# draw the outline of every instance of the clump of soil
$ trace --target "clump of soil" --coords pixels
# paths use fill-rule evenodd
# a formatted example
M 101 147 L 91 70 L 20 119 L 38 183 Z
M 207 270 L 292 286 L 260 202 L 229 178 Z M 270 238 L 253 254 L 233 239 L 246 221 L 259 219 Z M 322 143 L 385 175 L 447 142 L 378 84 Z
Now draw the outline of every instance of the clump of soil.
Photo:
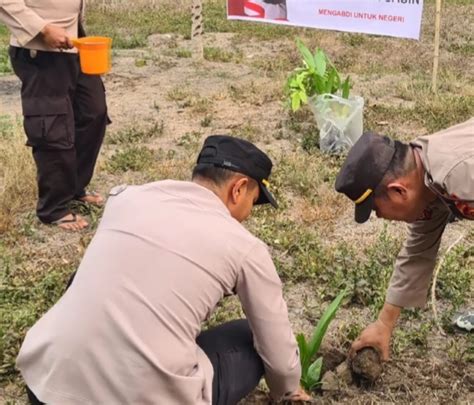
M 363 383 L 372 383 L 376 381 L 380 376 L 382 372 L 382 364 L 380 355 L 377 350 L 371 347 L 367 347 L 358 351 L 351 363 L 352 372 L 359 381 Z
M 327 349 L 323 349 L 321 352 L 323 359 L 322 375 L 328 371 L 333 371 L 342 363 L 346 360 L 347 354 L 336 348 L 329 348 Z

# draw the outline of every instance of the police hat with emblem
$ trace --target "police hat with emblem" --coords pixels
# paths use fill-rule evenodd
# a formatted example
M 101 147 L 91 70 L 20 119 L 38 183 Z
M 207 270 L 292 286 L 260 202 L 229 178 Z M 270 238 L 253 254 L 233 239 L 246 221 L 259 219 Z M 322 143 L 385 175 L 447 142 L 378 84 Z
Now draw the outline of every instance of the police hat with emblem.
M 256 204 L 262 204 L 269 203 L 276 208 L 279 207 L 269 189 L 270 184 L 268 179 L 271 173 L 272 163 L 269 157 L 252 143 L 242 139 L 226 135 L 213 135 L 206 138 L 197 160 L 197 165 L 204 164 L 211 164 L 218 167 L 240 173 L 250 177 L 258 183 L 260 191 L 259 197 Z
M 355 203 L 355 220 L 359 223 L 363 223 L 369 219 L 371 212 L 374 207 L 374 191 L 381 181 L 389 168 L 395 154 L 395 142 L 390 138 L 369 132 L 365 132 L 358 140 L 350 150 L 346 159 L 337 177 L 335 185 L 336 191 L 343 193 Z

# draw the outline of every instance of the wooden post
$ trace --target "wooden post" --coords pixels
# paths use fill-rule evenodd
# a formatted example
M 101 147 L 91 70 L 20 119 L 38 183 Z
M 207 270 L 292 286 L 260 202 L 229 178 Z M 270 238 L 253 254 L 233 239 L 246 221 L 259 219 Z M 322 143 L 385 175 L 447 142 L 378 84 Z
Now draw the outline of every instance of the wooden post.
M 203 58 L 203 45 L 202 40 L 203 28 L 202 5 L 202 0 L 193 0 L 192 7 L 192 31 L 191 36 L 193 51 L 193 56 L 195 59 L 202 60 Z
M 432 91 L 437 94 L 437 79 L 438 73 L 439 57 L 440 37 L 441 15 L 441 6 L 442 0 L 436 0 L 436 5 L 435 28 L 434 51 L 433 71 L 432 78 Z

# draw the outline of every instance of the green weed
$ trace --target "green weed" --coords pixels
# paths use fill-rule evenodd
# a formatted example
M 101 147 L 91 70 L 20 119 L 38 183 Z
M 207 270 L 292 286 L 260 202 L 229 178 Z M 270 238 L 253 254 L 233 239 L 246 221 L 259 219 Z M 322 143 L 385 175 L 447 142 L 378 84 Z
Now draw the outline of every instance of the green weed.
M 179 101 L 183 101 L 188 98 L 192 96 L 192 94 L 184 88 L 186 86 L 176 86 L 168 92 L 166 96 L 169 101 L 174 101 L 178 102 Z
M 447 50 L 454 53 L 458 53 L 464 56 L 470 56 L 470 57 L 474 56 L 474 44 L 471 40 L 471 42 L 463 43 L 459 44 L 459 43 L 452 44 L 447 47 Z
M 361 34 L 344 33 L 343 35 L 342 33 L 342 41 L 346 44 L 352 47 L 358 47 L 366 42 L 368 36 Z
M 199 114 L 206 114 L 212 112 L 212 111 L 214 107 L 214 101 L 210 98 L 196 97 L 198 98 L 195 98 L 191 99 L 191 109 L 192 113 Z
M 2 48 L 0 44 L 0 75 L 3 74 L 11 74 L 13 71 L 9 58 L 8 53 L 8 49 L 6 48 Z
M 200 122 L 201 127 L 208 128 L 206 127 L 210 127 L 213 119 L 214 118 L 210 115 L 206 115 Z
M 259 140 L 261 141 L 263 136 L 262 130 L 259 128 L 255 126 L 250 123 L 247 123 L 242 126 L 237 128 L 234 130 L 232 130 L 232 135 L 249 141 L 251 142 L 255 142 Z
M 177 144 L 179 146 L 181 146 L 189 150 L 195 150 L 200 144 L 202 135 L 200 132 L 194 131 L 192 132 L 188 132 L 186 133 L 178 139 Z
M 242 54 L 238 52 L 234 52 L 215 47 L 204 47 L 204 59 L 215 62 L 222 62 L 226 63 L 231 62 L 238 63 L 242 58 Z
M 279 88 L 275 91 L 274 87 L 270 84 L 258 84 L 252 80 L 251 82 L 240 85 L 236 84 L 232 84 L 228 86 L 228 93 L 231 100 L 238 104 L 241 103 L 247 103 L 258 106 L 261 106 L 267 103 L 277 100 L 281 97 L 280 89 Z
M 133 126 L 129 127 L 118 132 L 108 136 L 107 139 L 109 144 L 127 145 L 145 142 L 163 135 L 164 127 L 163 121 L 158 122 L 154 122 L 151 126 L 147 127 Z
M 135 63 L 134 63 L 136 67 L 143 67 L 147 65 L 147 60 L 144 58 L 137 58 L 139 59 L 135 59 Z
M 183 48 L 178 48 L 175 53 L 178 58 L 190 58 L 192 57 L 192 53 L 190 50 Z
M 8 29 L 4 25 L 0 23 L 0 75 L 5 74 L 11 74 L 13 71 L 10 62 L 8 53 L 9 33 Z
M 155 156 L 153 151 L 145 147 L 132 146 L 128 146 L 121 150 L 117 150 L 107 163 L 107 170 L 111 173 L 115 174 L 130 171 L 143 171 L 150 167 L 155 160 Z

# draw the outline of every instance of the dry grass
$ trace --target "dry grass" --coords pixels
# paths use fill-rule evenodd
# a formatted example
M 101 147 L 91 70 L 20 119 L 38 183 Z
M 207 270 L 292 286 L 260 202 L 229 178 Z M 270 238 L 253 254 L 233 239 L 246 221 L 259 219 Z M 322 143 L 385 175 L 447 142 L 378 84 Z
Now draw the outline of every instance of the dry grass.
M 33 209 L 36 193 L 35 175 L 36 171 L 29 148 L 25 147 L 25 137 L 22 127 L 17 123 L 8 121 L 0 130 L 0 166 L 0 234 L 9 230 L 15 222 L 20 213 Z

